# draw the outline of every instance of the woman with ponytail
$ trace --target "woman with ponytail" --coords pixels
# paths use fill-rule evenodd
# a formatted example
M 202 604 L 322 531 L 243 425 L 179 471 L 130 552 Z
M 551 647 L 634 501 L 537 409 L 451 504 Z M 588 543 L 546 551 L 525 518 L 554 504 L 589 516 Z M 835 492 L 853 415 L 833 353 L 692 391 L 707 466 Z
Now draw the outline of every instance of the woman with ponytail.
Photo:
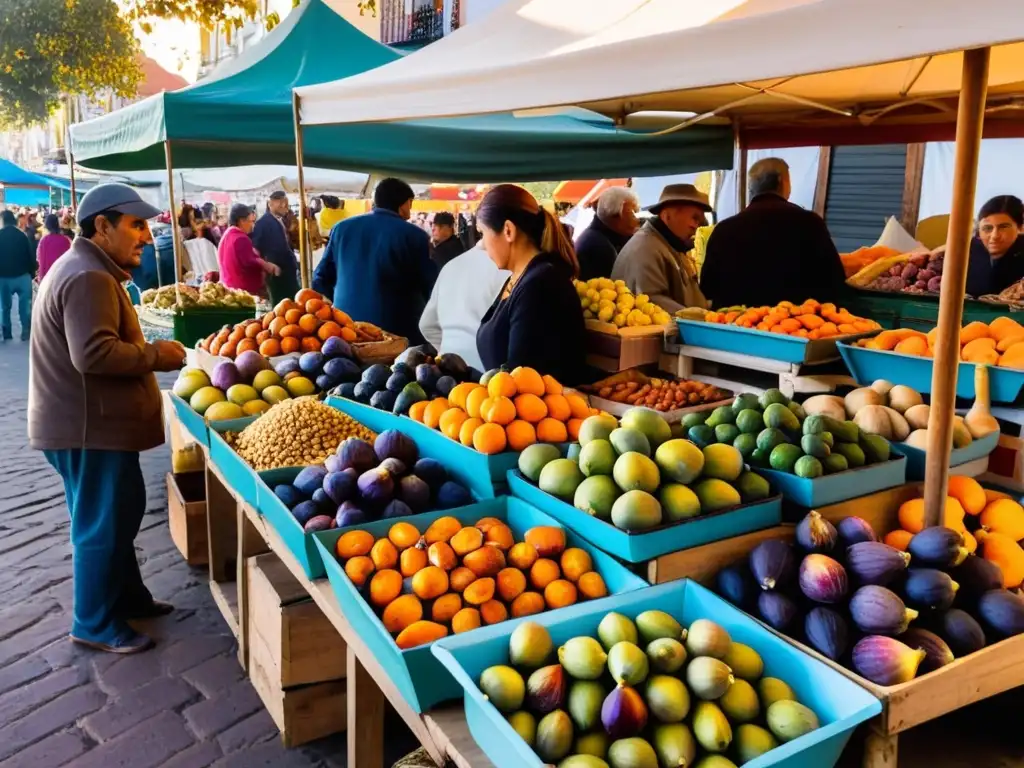
M 513 273 L 484 317 L 477 335 L 478 350 L 485 368 L 528 366 L 568 384 L 579 384 L 584 368 L 584 323 L 578 297 L 572 282 L 579 270 L 575 251 L 560 222 L 527 191 L 517 185 L 503 184 L 488 191 L 476 213 L 485 251 L 498 268 Z

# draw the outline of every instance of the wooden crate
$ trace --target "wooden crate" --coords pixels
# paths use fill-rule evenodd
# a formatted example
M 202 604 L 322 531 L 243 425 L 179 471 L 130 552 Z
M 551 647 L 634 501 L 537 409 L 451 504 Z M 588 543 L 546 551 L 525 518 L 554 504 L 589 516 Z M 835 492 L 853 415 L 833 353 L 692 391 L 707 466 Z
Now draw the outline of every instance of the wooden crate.
M 591 322 L 586 331 L 585 342 L 587 363 L 603 371 L 616 372 L 640 366 L 658 363 L 664 347 L 666 328 L 661 326 L 649 326 L 619 329 L 616 334 L 595 328 Z M 599 325 L 615 328 L 605 324 Z
M 325 615 L 275 554 L 268 553 L 247 559 L 248 589 L 248 622 L 251 657 L 259 654 L 276 687 L 285 688 L 340 679 L 346 675 L 345 643 Z
M 205 473 L 201 471 L 175 474 L 167 472 L 166 479 L 168 498 L 168 521 L 171 537 L 176 546 L 189 565 L 196 566 L 206 565 L 209 560 L 207 529 L 207 511 Z

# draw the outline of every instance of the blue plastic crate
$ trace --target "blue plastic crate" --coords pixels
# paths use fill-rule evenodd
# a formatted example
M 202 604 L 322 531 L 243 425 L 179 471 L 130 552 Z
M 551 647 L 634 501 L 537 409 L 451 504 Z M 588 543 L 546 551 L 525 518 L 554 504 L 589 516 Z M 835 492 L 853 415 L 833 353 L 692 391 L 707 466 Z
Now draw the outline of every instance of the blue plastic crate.
M 238 497 L 254 508 L 258 508 L 258 479 L 256 471 L 238 454 L 225 441 L 217 427 L 227 422 L 218 422 L 209 429 L 210 446 L 209 453 L 211 463 L 215 465 L 223 478 Z
M 863 348 L 839 342 L 838 349 L 852 376 L 860 384 L 867 385 L 878 379 L 908 386 L 923 394 L 930 393 L 932 384 L 933 358 L 913 356 L 890 351 Z M 1024 371 L 1015 369 L 993 366 L 989 368 L 990 396 L 993 402 L 1012 403 L 1017 399 L 1024 385 Z M 971 400 L 975 399 L 974 382 L 974 363 L 961 362 L 958 369 L 956 393 L 958 397 Z
M 753 471 L 765 477 L 774 489 L 789 501 L 804 507 L 812 508 L 841 502 L 904 484 L 907 478 L 907 458 L 894 450 L 894 455 L 887 461 L 839 472 L 813 479 L 799 477 L 793 474 L 754 466 Z
M 578 605 L 530 618 L 548 628 L 556 647 L 579 635 L 595 636 L 599 621 L 612 610 L 633 618 L 645 610 L 655 609 L 668 612 L 685 626 L 700 618 L 710 619 L 727 630 L 733 640 L 753 647 L 765 661 L 765 675 L 782 679 L 793 688 L 800 702 L 814 710 L 822 726 L 745 764 L 743 768 L 829 768 L 837 763 L 856 726 L 881 713 L 881 703 L 864 688 L 775 635 L 742 612 L 691 580 L 682 580 Z M 541 768 L 545 765 L 478 688 L 477 681 L 484 670 L 493 665 L 508 663 L 508 640 L 519 620 L 482 628 L 471 633 L 445 638 L 433 644 L 432 652 L 463 687 L 467 725 L 476 742 L 497 768 Z
M 602 550 L 630 563 L 641 563 L 672 552 L 683 550 L 781 524 L 782 516 L 780 496 L 658 527 L 650 531 L 630 533 L 585 512 L 541 490 L 524 477 L 517 469 L 508 473 L 510 492 L 550 515 Z
M 209 447 L 208 426 L 203 416 L 192 409 L 188 402 L 171 392 L 169 397 L 178 419 L 185 430 L 202 446 Z
M 430 651 L 430 644 L 404 650 L 399 649 L 374 611 L 348 577 L 333 555 L 336 542 L 343 532 L 334 530 L 314 534 L 334 593 L 347 620 L 371 650 L 401 694 L 416 712 L 422 712 L 442 702 L 459 698 L 463 689 Z M 520 542 L 527 530 L 536 526 L 561 526 L 553 519 L 521 500 L 505 496 L 486 500 L 472 506 L 402 518 L 384 520 L 353 527 L 369 531 L 376 537 L 384 536 L 393 524 L 402 520 L 415 524 L 422 532 L 435 519 L 450 514 L 465 524 L 472 524 L 481 518 L 490 516 L 506 521 Z M 566 529 L 567 546 L 583 548 L 592 556 L 595 570 L 601 574 L 611 594 L 634 592 L 648 584 L 612 558 L 588 544 L 570 530 Z M 477 628 L 460 636 L 469 637 L 483 630 Z M 501 625 L 515 626 L 520 620 L 510 620 Z
M 989 455 L 997 446 L 999 438 L 999 432 L 995 432 L 973 441 L 967 447 L 951 450 L 949 466 L 953 468 Z M 925 476 L 926 452 L 921 449 L 910 446 L 904 443 L 892 443 L 893 451 L 906 457 L 907 461 L 906 479 L 910 481 L 923 480 Z
M 676 322 L 682 344 L 738 353 L 749 356 L 797 364 L 821 362 L 837 358 L 836 338 L 813 340 L 730 325 L 681 319 L 677 318 Z M 853 339 L 874 335 L 878 330 L 866 333 L 846 336 L 841 338 Z
M 388 429 L 396 429 L 414 439 L 419 447 L 422 456 L 433 458 L 445 465 L 453 476 L 469 488 L 479 498 L 490 498 L 505 492 L 506 478 L 508 471 L 517 467 L 519 453 L 510 451 L 494 455 L 485 455 L 445 436 L 440 432 L 412 419 L 383 411 L 347 399 L 333 396 L 327 399 L 327 404 L 338 409 L 378 432 Z M 562 456 L 566 455 L 568 444 L 558 444 Z

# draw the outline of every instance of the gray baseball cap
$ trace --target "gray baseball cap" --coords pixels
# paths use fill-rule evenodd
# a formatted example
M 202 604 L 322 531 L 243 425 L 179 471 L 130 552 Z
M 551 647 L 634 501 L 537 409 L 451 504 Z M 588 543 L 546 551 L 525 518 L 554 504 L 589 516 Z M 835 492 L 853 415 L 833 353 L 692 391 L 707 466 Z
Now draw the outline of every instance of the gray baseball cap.
M 97 185 L 87 192 L 79 204 L 77 211 L 77 219 L 79 223 L 99 214 L 110 211 L 114 211 L 144 219 L 151 219 L 161 214 L 160 209 L 144 201 L 135 189 L 127 185 L 119 183 L 106 183 Z

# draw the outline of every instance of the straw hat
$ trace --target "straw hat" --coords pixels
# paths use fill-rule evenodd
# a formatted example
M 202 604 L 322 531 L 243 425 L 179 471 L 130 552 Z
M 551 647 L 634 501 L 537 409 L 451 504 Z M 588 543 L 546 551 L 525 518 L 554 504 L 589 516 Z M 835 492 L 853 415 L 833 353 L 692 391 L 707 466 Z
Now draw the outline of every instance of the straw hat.
M 655 215 L 666 205 L 673 204 L 683 204 L 694 205 L 701 208 L 706 212 L 713 213 L 713 209 L 710 204 L 708 196 L 691 184 L 671 184 L 664 187 L 660 194 L 658 202 L 644 209 Z

